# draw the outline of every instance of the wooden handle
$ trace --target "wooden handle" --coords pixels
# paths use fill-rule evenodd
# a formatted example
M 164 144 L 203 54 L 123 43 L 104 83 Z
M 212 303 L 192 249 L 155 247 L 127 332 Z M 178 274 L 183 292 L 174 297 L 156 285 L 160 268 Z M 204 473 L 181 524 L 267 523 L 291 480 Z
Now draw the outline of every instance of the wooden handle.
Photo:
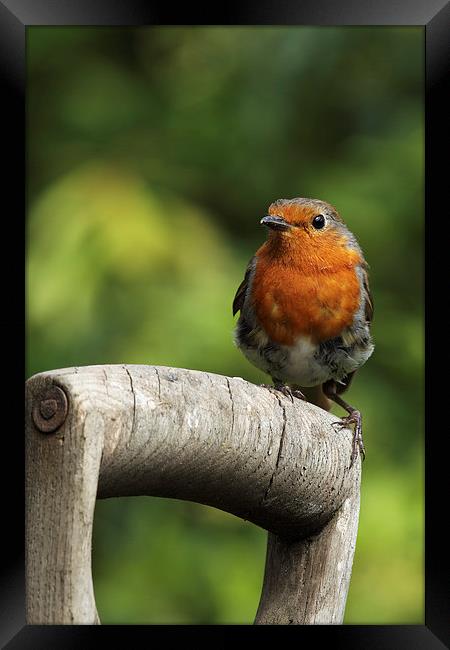
M 196 371 L 164 367 L 112 365 L 62 369 L 38 374 L 27 381 L 26 424 L 26 585 L 27 621 L 32 624 L 99 623 L 93 592 L 91 569 L 91 543 L 95 498 L 134 495 L 146 495 L 190 500 L 216 507 L 259 525 L 270 532 L 264 585 L 256 623 L 338 623 L 342 621 L 352 565 L 359 511 L 360 461 L 350 467 L 352 432 L 331 427 L 336 417 L 308 403 L 276 394 L 243 380 Z

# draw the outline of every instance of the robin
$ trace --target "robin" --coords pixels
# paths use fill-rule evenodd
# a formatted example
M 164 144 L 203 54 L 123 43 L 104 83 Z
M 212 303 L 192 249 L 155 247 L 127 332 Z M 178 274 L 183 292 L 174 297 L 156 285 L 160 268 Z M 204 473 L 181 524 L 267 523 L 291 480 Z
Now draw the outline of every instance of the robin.
M 367 264 L 356 238 L 349 230 L 334 207 L 324 201 L 306 198 L 276 200 L 260 222 L 269 229 L 268 238 L 248 264 L 244 279 L 238 288 L 233 303 L 233 315 L 240 311 L 234 334 L 236 344 L 251 363 L 271 376 L 274 386 L 268 388 L 280 391 L 291 398 L 306 399 L 329 411 L 332 400 L 345 409 L 349 415 L 335 424 L 343 427 L 354 425 L 351 465 L 360 453 L 365 456 L 360 412 L 340 397 L 348 388 L 356 372 L 370 357 L 374 349 L 370 329 L 373 313 L 373 302 L 368 283 Z

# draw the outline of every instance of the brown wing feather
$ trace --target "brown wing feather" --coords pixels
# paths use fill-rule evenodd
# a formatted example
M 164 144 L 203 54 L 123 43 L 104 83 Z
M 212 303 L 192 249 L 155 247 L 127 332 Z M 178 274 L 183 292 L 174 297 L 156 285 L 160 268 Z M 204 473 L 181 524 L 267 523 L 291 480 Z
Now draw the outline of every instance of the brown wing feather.
M 374 307 L 373 298 L 369 286 L 368 275 L 367 270 L 369 266 L 365 263 L 362 268 L 364 297 L 364 311 L 366 320 L 370 327 L 370 325 L 373 319 Z M 336 383 L 336 393 L 339 395 L 345 392 L 349 387 L 357 370 L 355 370 L 347 375 L 342 379 L 342 383 Z
M 248 264 L 246 270 L 244 278 L 237 290 L 233 302 L 233 316 L 239 311 L 241 310 L 245 299 L 245 295 L 247 290 L 250 274 L 254 264 L 254 256 Z
M 362 269 L 363 275 L 363 283 L 365 302 L 365 315 L 366 319 L 369 324 L 373 321 L 374 308 L 373 297 L 370 290 L 369 285 L 367 269 L 369 267 L 365 264 Z

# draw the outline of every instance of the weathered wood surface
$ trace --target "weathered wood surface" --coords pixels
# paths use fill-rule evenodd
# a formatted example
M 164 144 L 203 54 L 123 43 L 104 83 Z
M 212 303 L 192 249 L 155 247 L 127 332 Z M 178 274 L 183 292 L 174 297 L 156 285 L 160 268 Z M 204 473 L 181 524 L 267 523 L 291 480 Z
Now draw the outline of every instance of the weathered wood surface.
M 41 373 L 27 380 L 26 421 L 26 595 L 28 624 L 98 623 L 91 574 L 91 543 L 95 498 L 134 495 L 146 495 L 190 500 L 219 508 L 270 530 L 263 590 L 256 623 L 342 623 L 356 539 L 359 508 L 360 460 L 350 467 L 352 432 L 331 427 L 336 417 L 310 404 L 288 398 L 240 379 L 189 370 L 139 365 L 112 365 L 62 369 Z

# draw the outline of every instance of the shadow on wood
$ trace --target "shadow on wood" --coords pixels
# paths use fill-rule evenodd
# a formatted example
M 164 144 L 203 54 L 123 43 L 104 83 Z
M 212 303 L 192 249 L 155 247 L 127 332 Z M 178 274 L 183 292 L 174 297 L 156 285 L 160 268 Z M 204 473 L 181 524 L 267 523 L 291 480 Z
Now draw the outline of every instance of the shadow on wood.
M 336 417 L 308 403 L 287 398 L 237 378 L 175 368 L 134 365 L 109 365 L 55 370 L 35 375 L 27 381 L 26 418 L 26 591 L 27 623 L 34 624 L 99 623 L 92 586 L 91 547 L 95 499 L 119 496 L 144 495 L 182 499 L 213 506 L 248 520 L 269 531 L 264 584 L 255 623 L 287 624 L 342 623 L 356 540 L 359 510 L 360 460 L 350 467 L 352 433 L 348 430 L 336 431 L 331 425 Z

